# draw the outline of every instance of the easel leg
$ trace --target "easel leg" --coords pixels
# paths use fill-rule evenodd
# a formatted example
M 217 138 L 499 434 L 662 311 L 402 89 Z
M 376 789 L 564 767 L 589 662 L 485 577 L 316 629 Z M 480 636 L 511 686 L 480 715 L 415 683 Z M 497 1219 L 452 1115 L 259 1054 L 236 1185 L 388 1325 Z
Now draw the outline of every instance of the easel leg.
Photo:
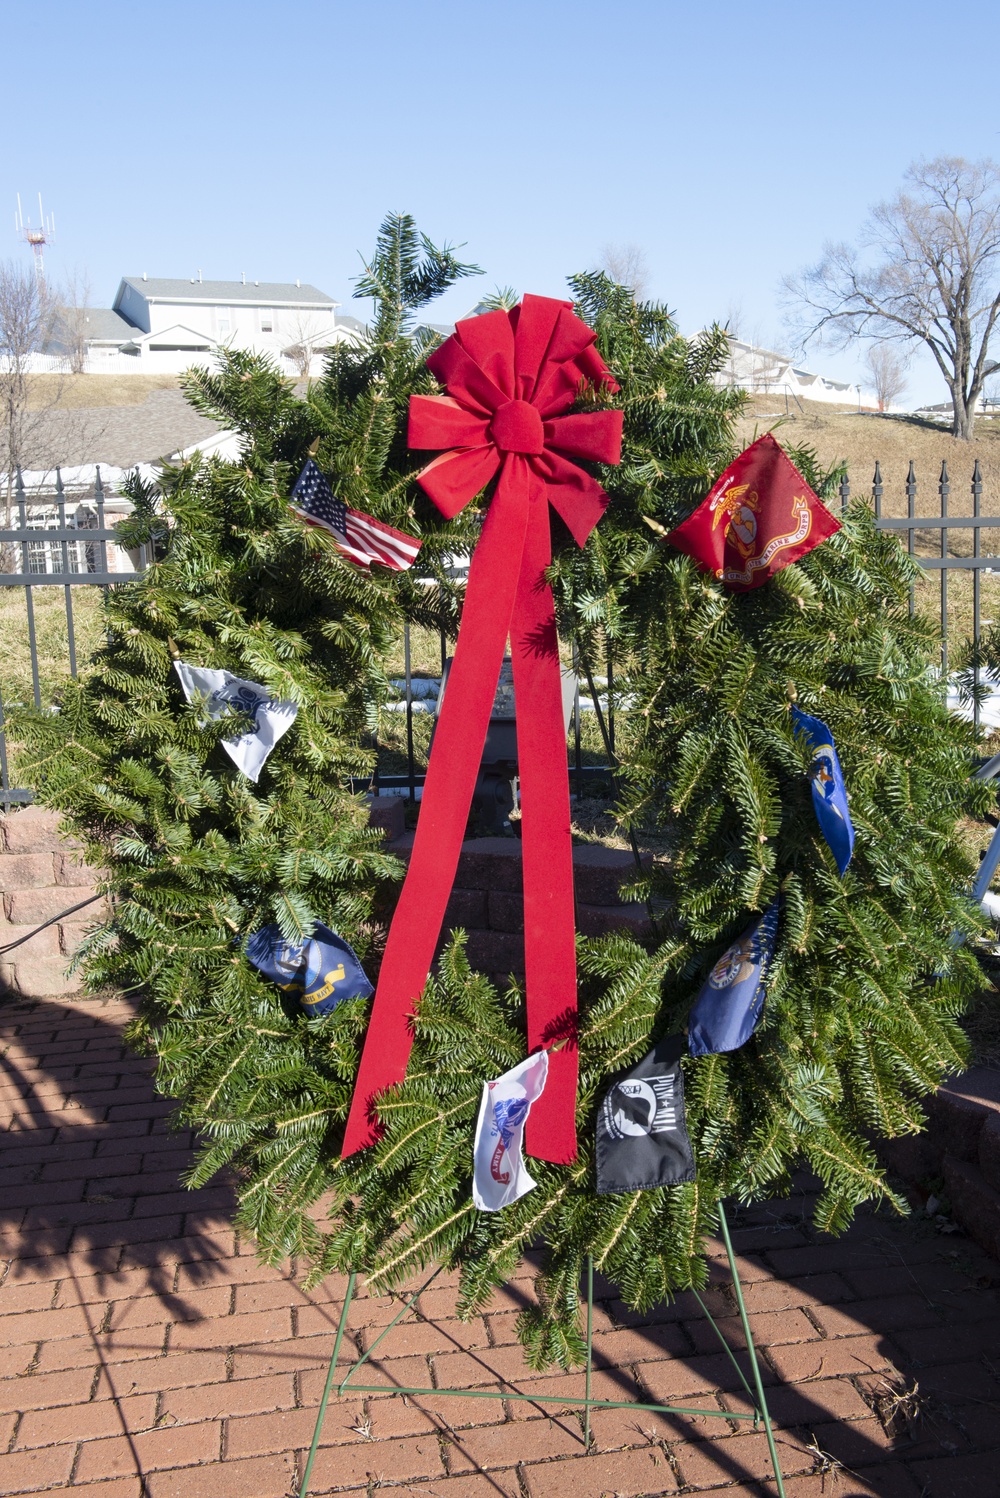
M 735 1418 L 732 1413 L 719 1408 L 705 1409 L 623 1400 L 592 1399 L 593 1337 L 593 1257 L 587 1256 L 587 1350 L 584 1400 L 522 1393 L 501 1379 L 507 1387 L 496 1390 L 396 1387 L 396 1393 L 425 1397 L 455 1396 L 469 1398 L 521 1400 L 535 1404 L 584 1405 L 584 1449 L 589 1454 L 592 1440 L 591 1408 L 648 1410 L 691 1417 Z M 786 1498 L 781 1470 L 758 1360 L 752 1337 L 726 1217 L 719 1201 L 719 1222 L 733 1282 L 756 1390 L 756 1401 L 734 1357 L 733 1361 L 754 1407 L 754 1428 L 763 1420 L 779 1498 Z M 350 1309 L 355 1290 L 357 1273 L 351 1272 L 312 1440 L 297 1498 L 308 1498 L 309 1486 Z M 349 1380 L 372 1354 L 376 1346 L 407 1312 L 440 1271 L 440 1266 L 405 1304 L 364 1355 L 353 1364 L 340 1384 L 341 1394 Z M 385 1392 L 382 1387 L 354 1386 L 352 1392 L 364 1394 Z M 752 1418 L 736 1414 L 737 1419 Z
M 324 1389 L 318 1412 L 314 1433 L 299 1492 L 299 1498 L 307 1498 L 311 1474 L 315 1459 L 335 1374 L 338 1356 L 347 1324 L 348 1315 L 354 1292 L 357 1273 L 352 1271 L 349 1280 Z
M 592 1364 L 593 1314 L 593 1256 L 588 1254 L 587 1265 L 587 1352 L 585 1386 L 585 1450 L 589 1455 L 591 1444 L 591 1410 Z
M 752 1373 L 757 1394 L 757 1403 L 762 1416 L 775 1478 L 778 1498 L 786 1498 L 783 1480 L 759 1364 L 751 1332 L 727 1222 L 721 1200 L 718 1205 L 720 1227 L 732 1276 L 743 1331 L 752 1368 Z

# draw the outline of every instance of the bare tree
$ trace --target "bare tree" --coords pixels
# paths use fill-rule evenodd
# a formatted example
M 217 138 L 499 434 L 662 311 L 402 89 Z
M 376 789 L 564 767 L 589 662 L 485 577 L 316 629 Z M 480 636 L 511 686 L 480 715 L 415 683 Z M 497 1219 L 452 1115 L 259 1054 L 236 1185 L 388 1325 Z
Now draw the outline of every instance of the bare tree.
M 49 295 L 32 270 L 15 262 L 0 262 L 0 474 L 7 479 L 8 505 L 15 468 L 24 464 L 33 424 L 30 406 L 30 376 L 31 356 L 43 346 L 51 331 L 53 311 Z
M 300 380 L 309 377 L 313 357 L 319 350 L 316 341 L 320 334 L 328 325 L 319 323 L 316 317 L 307 313 L 299 312 L 293 319 L 290 330 L 291 343 L 284 347 L 283 352 L 292 362 Z
M 602 248 L 600 266 L 614 282 L 631 290 L 636 300 L 642 300 L 648 288 L 650 273 L 646 253 L 633 243 L 623 244 L 607 243 Z
M 910 188 L 874 208 L 860 246 L 868 255 L 846 244 L 828 246 L 820 264 L 785 282 L 787 292 L 802 314 L 806 339 L 816 334 L 841 347 L 857 337 L 928 348 L 948 385 L 953 407 L 952 435 L 967 440 L 973 435 L 975 407 L 987 378 L 1000 367 L 988 354 L 1000 309 L 1000 166 L 989 160 L 972 164 L 963 158 L 941 157 L 912 165 L 905 177 Z
M 54 316 L 53 332 L 64 354 L 71 374 L 82 375 L 86 367 L 90 329 L 91 291 L 89 279 L 85 272 L 74 271 L 70 279 L 61 290 L 60 297 L 61 304 Z
M 0 523 L 5 530 L 11 528 L 16 471 L 24 462 L 35 424 L 30 401 L 30 356 L 43 345 L 51 327 L 51 304 L 45 288 L 32 269 L 11 261 L 0 262 Z M 13 571 L 12 547 L 0 547 L 0 571 Z
M 906 371 L 908 359 L 892 345 L 882 343 L 871 345 L 865 357 L 865 367 L 871 378 L 878 402 L 879 411 L 883 412 L 898 400 L 907 386 Z

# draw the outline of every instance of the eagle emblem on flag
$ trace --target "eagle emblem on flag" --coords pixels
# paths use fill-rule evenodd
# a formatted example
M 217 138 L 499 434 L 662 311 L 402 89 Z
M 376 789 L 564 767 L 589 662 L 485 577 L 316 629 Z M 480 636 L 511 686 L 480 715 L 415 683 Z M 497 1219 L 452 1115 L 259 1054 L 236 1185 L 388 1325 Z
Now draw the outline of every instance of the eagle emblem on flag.
M 684 522 L 665 538 L 734 591 L 749 591 L 814 548 L 840 528 L 840 523 L 826 508 L 769 432 L 748 448 L 721 474 L 704 500 Z

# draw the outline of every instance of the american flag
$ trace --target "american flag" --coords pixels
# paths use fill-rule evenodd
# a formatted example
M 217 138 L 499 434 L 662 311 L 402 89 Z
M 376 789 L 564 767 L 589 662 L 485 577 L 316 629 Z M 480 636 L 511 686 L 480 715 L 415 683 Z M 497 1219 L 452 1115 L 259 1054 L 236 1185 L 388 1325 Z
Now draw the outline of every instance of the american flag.
M 415 560 L 422 544 L 419 540 L 346 505 L 335 496 L 327 479 L 314 461 L 309 458 L 295 483 L 290 502 L 292 510 L 308 523 L 322 527 L 330 533 L 345 556 L 367 570 L 373 561 L 393 570 L 408 570 Z

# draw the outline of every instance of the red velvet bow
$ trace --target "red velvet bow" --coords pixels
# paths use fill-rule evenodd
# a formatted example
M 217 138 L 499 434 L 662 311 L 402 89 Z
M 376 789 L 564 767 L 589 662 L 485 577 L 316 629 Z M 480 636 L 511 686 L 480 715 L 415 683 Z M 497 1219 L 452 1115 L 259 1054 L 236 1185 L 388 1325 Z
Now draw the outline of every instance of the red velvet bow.
M 545 1090 L 528 1114 L 528 1153 L 561 1164 L 576 1159 L 575 1102 L 577 1085 L 575 932 L 567 761 L 554 601 L 544 573 L 551 560 L 549 503 L 582 547 L 608 502 L 601 485 L 569 458 L 618 463 L 623 413 L 609 410 L 564 414 L 587 383 L 618 390 L 595 346 L 595 332 L 573 314 L 571 303 L 527 295 L 518 307 L 465 320 L 427 362 L 449 395 L 411 397 L 409 441 L 416 448 L 448 448 L 418 475 L 419 482 L 445 516 L 453 517 L 499 472 L 499 480 L 471 563 L 461 627 L 428 768 L 410 863 L 388 938 L 344 1143 L 347 1156 L 376 1137 L 375 1096 L 404 1077 L 412 1041 L 409 1018 L 429 973 L 456 870 L 508 633 L 514 673 L 521 794 L 528 1047 L 553 1046 Z

